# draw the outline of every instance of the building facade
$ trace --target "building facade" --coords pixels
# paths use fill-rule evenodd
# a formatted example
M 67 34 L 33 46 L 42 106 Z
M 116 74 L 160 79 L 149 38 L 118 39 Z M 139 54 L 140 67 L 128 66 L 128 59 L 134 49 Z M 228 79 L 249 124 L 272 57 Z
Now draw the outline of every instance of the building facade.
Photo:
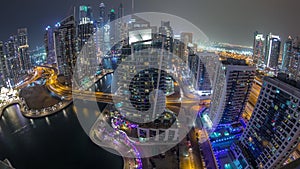
M 278 70 L 278 64 L 280 53 L 281 45 L 281 41 L 279 36 L 275 35 L 274 35 L 270 33 L 266 37 L 265 55 L 265 57 L 264 61 L 266 68 L 273 70 Z
M 7 87 L 8 73 L 6 58 L 6 56 L 4 52 L 4 44 L 1 40 L 0 43 L 0 78 L 1 76 L 0 81 L 0 88 L 3 87 Z
M 213 94 L 210 113 L 210 117 L 213 123 L 214 127 L 230 124 L 236 122 L 238 122 L 240 117 L 244 110 L 248 99 L 254 78 L 255 74 L 255 67 L 252 67 L 246 64 L 245 60 L 240 60 L 228 58 L 227 60 L 221 62 L 220 70 L 215 78 L 219 79 L 214 82 Z M 226 83 L 222 85 L 222 83 Z
M 282 167 L 288 157 L 297 147 L 299 143 L 300 128 L 299 104 L 300 106 L 300 84 L 287 78 L 288 76 L 280 74 L 277 78 L 268 77 L 264 77 L 263 86 L 252 116 L 248 124 L 246 129 L 242 135 L 239 142 L 233 149 L 238 151 L 236 154 L 237 159 L 242 159 L 239 157 L 244 156 L 246 161 L 244 168 L 261 168 L 265 169 L 274 168 L 274 169 Z
M 21 66 L 21 70 L 24 72 L 30 69 L 31 67 L 31 60 L 29 55 L 29 51 L 28 38 L 27 28 L 20 28 L 19 30 L 18 28 L 17 35 L 18 51 L 20 66 Z
M 59 23 L 56 24 L 56 29 L 54 32 L 55 49 L 57 61 L 57 66 L 59 73 L 59 74 L 64 75 L 67 79 L 71 79 L 73 74 L 73 69 L 76 64 L 77 56 L 77 45 L 76 28 L 74 16 L 69 16 L 63 20 Z
M 285 41 L 284 47 L 281 71 L 290 75 L 291 78 L 295 80 L 300 80 L 300 41 L 299 37 L 294 37 L 296 38 L 291 37 L 290 36 L 286 42 Z
M 258 67 L 264 63 L 264 46 L 265 40 L 263 36 L 263 34 L 259 33 L 256 31 L 254 34 L 253 52 L 253 58 L 252 56 L 253 62 L 253 64 L 257 67 Z

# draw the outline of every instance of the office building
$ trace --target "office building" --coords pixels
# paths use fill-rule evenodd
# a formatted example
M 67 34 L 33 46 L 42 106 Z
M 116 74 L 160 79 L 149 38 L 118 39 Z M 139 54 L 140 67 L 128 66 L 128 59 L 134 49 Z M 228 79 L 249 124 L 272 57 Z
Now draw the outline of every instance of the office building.
M 290 78 L 297 80 L 300 80 L 300 41 L 299 37 L 294 37 L 296 38 L 290 37 L 286 41 L 284 45 L 284 49 L 283 54 L 281 71 L 290 75 Z
M 32 66 L 37 66 L 46 64 L 47 62 L 46 52 L 44 46 L 40 46 L 42 47 L 37 47 L 33 50 L 30 51 L 31 59 Z
M 82 5 L 80 6 L 79 7 L 79 24 L 84 24 L 88 23 L 93 22 L 93 18 L 92 7 L 90 6 Z
M 7 84 L 6 83 L 8 79 L 8 72 L 6 60 L 6 55 L 4 53 L 4 45 L 2 41 L 0 41 L 0 78 L 1 76 L 0 81 L 0 88 L 3 87 L 7 87 Z
M 299 143 L 300 127 L 300 118 L 299 114 L 300 108 L 300 83 L 289 79 L 287 75 L 283 74 L 279 74 L 278 77 L 264 77 L 262 88 L 260 95 L 252 116 L 246 128 L 239 141 L 231 147 L 238 161 L 235 163 L 241 164 L 243 168 L 253 168 L 268 169 L 273 168 L 275 169 L 283 167 L 290 155 L 296 150 Z
M 117 10 L 118 14 L 118 16 L 116 17 L 121 18 L 124 16 L 124 8 L 122 3 L 121 3 L 118 8 L 118 12 Z
M 270 34 L 267 35 L 266 40 L 265 53 L 265 57 L 264 61 L 266 68 L 268 68 L 272 70 L 278 70 L 278 64 L 280 53 L 281 45 L 281 41 L 279 36 L 275 35 L 274 35 L 270 33 Z
M 31 67 L 31 60 L 29 55 L 29 51 L 28 38 L 27 28 L 19 28 L 17 32 L 17 38 L 18 48 L 19 60 L 22 72 L 24 72 L 30 69 Z
M 159 28 L 159 38 L 162 43 L 163 43 L 164 47 L 164 49 L 166 49 L 168 51 L 172 52 L 173 50 L 173 30 L 170 24 L 170 21 L 161 21 L 161 26 Z
M 188 59 L 189 51 L 188 46 L 193 43 L 193 33 L 186 32 L 182 32 L 180 35 L 180 39 L 183 45 L 184 46 L 179 47 L 181 48 L 180 52 L 181 50 L 180 58 L 186 63 L 188 63 Z
M 252 56 L 253 63 L 256 67 L 260 67 L 264 62 L 264 46 L 265 40 L 263 36 L 263 34 L 259 33 L 256 31 L 254 34 L 253 52 L 253 58 Z
M 101 28 L 107 23 L 106 8 L 104 3 L 100 3 L 99 8 L 100 15 L 99 16 L 99 27 Z
M 63 75 L 68 79 L 70 80 L 73 74 L 73 69 L 76 64 L 77 56 L 77 47 L 76 28 L 74 16 L 70 16 L 55 25 L 56 29 L 54 30 L 55 50 L 56 56 L 57 66 L 59 73 L 59 74 Z
M 45 31 L 44 38 L 45 53 L 46 52 L 47 63 L 51 65 L 55 65 L 57 64 L 56 47 L 55 40 L 55 36 L 54 31 L 58 28 L 56 27 L 53 28 L 49 26 L 48 25 Z
M 190 72 L 191 70 L 191 74 L 193 77 L 193 85 L 196 91 L 203 91 L 199 93 L 205 93 L 210 94 L 212 89 L 211 82 L 211 80 L 208 73 L 207 67 L 204 63 L 203 59 L 206 57 L 204 56 L 208 53 L 191 53 L 193 54 L 189 54 L 189 59 L 188 57 Z
M 109 14 L 108 17 L 110 22 L 114 21 L 116 18 L 116 14 L 114 9 L 111 9 Z
M 5 44 L 5 51 L 8 71 L 8 75 L 11 80 L 11 84 L 13 85 L 17 83 L 20 79 L 22 72 L 19 58 L 18 49 L 17 36 L 13 36 L 15 35 L 11 36 L 10 36 L 8 41 Z
M 95 31 L 94 30 L 94 23 L 92 19 L 92 8 L 89 6 L 80 6 L 79 9 L 79 17 L 80 21 L 78 25 L 78 50 L 80 51 L 83 47 L 88 41 L 91 36 L 92 36 Z

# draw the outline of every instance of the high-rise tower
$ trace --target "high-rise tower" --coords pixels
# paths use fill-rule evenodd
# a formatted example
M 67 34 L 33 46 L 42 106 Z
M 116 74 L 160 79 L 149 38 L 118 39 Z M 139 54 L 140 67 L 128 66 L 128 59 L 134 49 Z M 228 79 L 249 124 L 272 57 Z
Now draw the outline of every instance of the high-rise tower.
M 264 62 L 264 44 L 265 38 L 264 40 L 263 34 L 259 33 L 256 31 L 254 34 L 253 52 L 253 58 L 252 56 L 253 62 L 253 64 L 257 67 L 263 64 Z
M 267 35 L 266 40 L 265 53 L 265 57 L 264 62 L 267 68 L 269 68 L 273 70 L 277 70 L 278 68 L 278 62 L 280 53 L 281 43 L 280 37 L 276 35 L 272 35 L 271 33 Z
M 18 28 L 17 40 L 18 44 L 18 48 L 19 58 L 20 64 L 22 71 L 26 71 L 30 69 L 31 67 L 31 62 L 28 49 L 29 49 L 28 41 L 28 37 L 27 28 L 20 28 L 19 30 Z
M 48 25 L 45 31 L 44 38 L 45 52 L 46 50 L 47 63 L 50 64 L 55 64 L 57 63 L 56 48 L 55 40 L 55 36 L 54 32 L 57 27 L 53 28 L 49 26 Z
M 89 38 L 93 35 L 94 29 L 94 24 L 92 18 L 92 8 L 89 6 L 80 6 L 79 9 L 80 11 L 79 16 L 80 22 L 78 25 L 78 50 L 80 51 L 82 48 L 87 42 Z
M 0 87 L 6 86 L 6 82 L 8 77 L 7 66 L 6 59 L 6 55 L 4 53 L 4 45 L 2 41 L 0 41 Z
M 297 147 L 300 141 L 299 139 L 300 131 L 300 118 L 299 114 L 300 108 L 300 83 L 289 80 L 287 76 L 283 74 L 279 74 L 278 78 L 264 77 L 262 88 L 252 116 L 248 124 L 246 129 L 242 135 L 239 142 L 232 146 L 232 149 L 237 159 L 243 164 L 243 168 L 256 168 L 267 169 L 272 168 L 276 169 L 282 167 L 285 162 L 291 154 Z
M 213 93 L 210 111 L 210 117 L 214 125 L 214 128 L 220 125 L 225 125 L 233 123 L 238 122 L 240 117 L 244 110 L 247 102 L 254 78 L 255 72 L 255 67 L 252 67 L 246 64 L 245 60 L 240 60 L 228 58 L 226 61 L 222 61 L 220 69 L 225 71 L 225 75 L 219 72 L 216 76 L 217 79 L 226 79 L 220 82 L 225 83 L 222 88 L 217 88 L 220 84 L 214 84 Z M 218 80 L 213 83 L 220 83 Z
M 299 37 L 294 37 L 296 38 L 289 37 L 287 41 L 285 42 L 284 47 L 282 63 L 281 71 L 286 73 L 289 74 L 292 79 L 296 80 L 300 80 L 300 41 Z
M 103 27 L 106 23 L 107 21 L 106 17 L 107 19 L 106 14 L 106 8 L 104 3 L 101 3 L 99 7 L 100 11 L 99 20 L 99 27 Z
M 55 25 L 56 29 L 54 32 L 55 48 L 57 60 L 57 66 L 60 74 L 64 75 L 64 76 L 70 80 L 72 76 L 73 72 L 73 69 L 76 63 L 77 55 L 77 48 L 76 29 L 75 20 L 74 16 L 70 16 Z

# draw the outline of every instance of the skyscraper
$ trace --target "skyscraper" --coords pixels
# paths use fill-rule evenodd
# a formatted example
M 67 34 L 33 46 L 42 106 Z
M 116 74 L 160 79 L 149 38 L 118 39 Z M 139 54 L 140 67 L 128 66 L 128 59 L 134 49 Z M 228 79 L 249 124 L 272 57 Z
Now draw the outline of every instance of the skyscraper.
M 203 55 L 210 55 L 206 53 L 197 53 L 195 54 L 190 54 L 189 57 L 189 67 L 193 76 L 194 76 L 193 80 L 195 80 L 193 83 L 194 87 L 196 91 L 205 91 L 209 93 L 212 89 L 210 78 L 205 65 L 202 59 L 206 56 Z
M 263 34 L 259 33 L 256 31 L 254 34 L 253 52 L 253 58 L 252 56 L 253 62 L 253 64 L 258 67 L 258 66 L 263 64 L 264 62 L 264 44 L 265 38 L 264 40 Z
M 299 105 L 300 105 L 300 82 L 291 81 L 286 75 L 280 74 L 277 78 L 268 77 L 264 77 L 263 83 L 259 98 L 254 110 L 253 114 L 249 122 L 245 131 L 242 135 L 239 142 L 232 146 L 232 149 L 237 159 L 243 164 L 243 168 L 256 168 L 267 169 L 274 168 L 274 169 L 282 167 L 284 163 L 289 156 L 297 147 L 299 143 L 300 127 Z
M 83 24 L 93 22 L 92 6 L 91 8 L 91 6 L 81 5 L 83 6 L 79 6 L 79 24 Z
M 180 55 L 181 59 L 186 63 L 188 63 L 188 56 L 189 52 L 188 48 L 189 44 L 193 43 L 193 34 L 188 32 L 182 32 L 180 35 L 180 39 L 183 44 L 183 46 L 181 46 L 181 51 L 182 53 Z
M 80 21 L 78 25 L 78 50 L 80 51 L 82 48 L 87 42 L 89 38 L 93 35 L 94 29 L 94 24 L 92 18 L 92 8 L 89 6 L 80 6 L 79 9 L 79 19 Z
M 277 70 L 278 68 L 278 62 L 280 53 L 281 45 L 281 41 L 279 36 L 275 35 L 272 35 L 271 33 L 269 34 L 268 34 L 266 38 L 265 55 L 264 64 L 265 62 L 266 67 L 271 69 L 272 70 Z
M 210 111 L 210 117 L 214 125 L 213 128 L 217 127 L 219 125 L 224 125 L 233 123 L 238 122 L 240 117 L 244 110 L 247 102 L 254 78 L 255 72 L 255 67 L 252 67 L 246 64 L 245 60 L 240 60 L 228 58 L 227 60 L 221 62 L 220 69 L 225 71 L 225 77 L 221 70 L 216 76 L 217 79 L 226 79 L 221 81 L 217 80 L 214 83 L 213 93 L 211 106 Z M 223 87 L 219 87 L 219 83 L 224 83 Z
M 14 34 L 13 36 L 10 36 L 8 41 L 5 44 L 5 52 L 7 56 L 7 66 L 9 71 L 8 72 L 9 78 L 13 81 L 11 81 L 13 86 L 15 84 L 18 82 L 22 72 L 21 69 L 19 57 L 18 51 L 18 47 L 17 38 Z
M 281 71 L 283 72 L 287 72 L 289 68 L 290 62 L 290 60 L 293 54 L 292 55 L 293 51 L 293 40 L 291 36 L 290 35 L 286 41 L 285 40 L 283 51 L 282 63 L 281 67 Z
M 122 18 L 124 15 L 124 8 L 122 3 L 121 3 L 118 8 L 118 18 Z
M 55 27 L 53 28 L 49 26 L 48 25 L 45 31 L 44 38 L 44 44 L 46 53 L 47 61 L 48 64 L 56 64 L 57 62 L 56 50 L 55 37 L 54 30 L 58 28 Z
M 109 15 L 108 14 L 109 18 L 110 23 L 111 22 L 115 20 L 116 18 L 115 10 L 113 9 L 111 9 Z
M 7 80 L 8 76 L 7 67 L 6 59 L 6 55 L 4 53 L 4 45 L 2 41 L 0 41 L 0 87 L 1 87 L 5 86 L 6 88 L 6 82 L 8 79 Z
M 287 41 L 285 42 L 284 47 L 281 71 L 286 73 L 290 75 L 291 78 L 296 80 L 300 80 L 300 41 L 299 37 L 294 37 L 296 38 L 289 37 Z
M 106 8 L 104 3 L 101 3 L 99 7 L 100 12 L 99 21 L 99 26 L 100 28 L 104 26 L 106 24 L 107 20 L 106 17 L 107 19 L 106 14 Z
M 173 50 L 173 30 L 170 24 L 170 21 L 161 21 L 161 26 L 159 28 L 159 33 L 160 39 L 164 44 L 164 48 L 169 51 L 172 52 Z
M 116 20 L 116 14 L 114 9 L 111 9 L 109 14 L 108 16 L 110 24 L 109 23 L 110 29 L 110 38 L 112 41 L 112 43 L 114 39 L 115 40 L 117 36 L 117 32 L 118 28 L 117 29 L 118 23 L 114 22 L 112 22 Z
M 73 72 L 73 69 L 76 63 L 77 55 L 77 47 L 76 32 L 76 28 L 74 16 L 70 16 L 55 25 L 56 28 L 54 32 L 55 48 L 56 55 L 57 59 L 57 65 L 59 73 L 63 75 L 70 80 L 72 76 Z
M 22 71 L 26 71 L 30 69 L 31 67 L 31 62 L 28 49 L 29 49 L 28 40 L 27 28 L 20 28 L 19 30 L 18 28 L 17 40 L 18 44 L 18 48 L 19 60 L 21 68 Z

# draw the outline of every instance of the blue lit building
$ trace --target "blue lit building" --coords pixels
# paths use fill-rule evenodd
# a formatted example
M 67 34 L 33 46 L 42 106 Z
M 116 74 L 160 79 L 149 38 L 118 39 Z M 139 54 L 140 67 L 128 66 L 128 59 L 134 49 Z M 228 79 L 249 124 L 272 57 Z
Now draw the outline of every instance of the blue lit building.
M 252 67 L 246 64 L 245 60 L 240 60 L 228 58 L 228 59 L 222 62 L 218 69 L 224 70 L 224 73 L 221 71 L 218 72 L 216 76 L 217 81 L 214 82 L 214 85 L 211 105 L 210 109 L 210 113 L 209 115 L 213 123 L 215 129 L 218 126 L 226 126 L 232 123 L 239 122 L 240 117 L 244 110 L 249 96 L 254 78 L 255 72 L 255 67 Z M 220 83 L 225 83 L 220 87 Z M 223 79 L 225 80 L 218 80 Z

